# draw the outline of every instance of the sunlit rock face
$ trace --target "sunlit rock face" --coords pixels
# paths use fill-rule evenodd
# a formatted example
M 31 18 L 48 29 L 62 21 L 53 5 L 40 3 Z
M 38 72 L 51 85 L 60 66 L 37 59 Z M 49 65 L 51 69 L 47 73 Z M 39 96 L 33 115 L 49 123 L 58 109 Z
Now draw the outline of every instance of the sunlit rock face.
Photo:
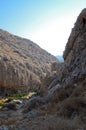
M 70 79 L 81 80 L 85 80 L 86 76 L 86 9 L 85 9 L 83 10 L 82 11 L 78 17 L 73 29 L 72 30 L 72 31 L 68 40 L 64 53 L 63 58 L 64 56 L 65 62 L 65 66 L 66 66 L 64 70 L 64 71 L 67 77 L 68 76 L 70 81 Z
M 42 79 L 48 74 L 51 72 L 51 63 L 55 61 L 58 62 L 56 58 L 44 50 L 42 49 L 37 45 L 31 41 L 26 39 L 15 36 L 5 31 L 1 30 L 0 31 L 0 90 L 2 90 L 1 92 L 7 93 L 8 91 L 12 91 L 13 93 L 20 90 L 22 91 L 26 91 L 32 88 L 40 88 L 41 86 Z

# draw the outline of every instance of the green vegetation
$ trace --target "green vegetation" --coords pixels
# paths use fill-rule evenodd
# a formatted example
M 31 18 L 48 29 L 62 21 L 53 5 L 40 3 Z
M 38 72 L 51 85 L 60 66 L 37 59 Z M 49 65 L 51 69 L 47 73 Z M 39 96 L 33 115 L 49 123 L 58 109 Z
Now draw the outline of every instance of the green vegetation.
M 24 97 L 24 96 L 28 94 L 21 94 L 17 93 L 15 94 L 14 94 L 8 97 L 6 102 L 10 102 L 10 101 L 15 99 Z
M 29 91 L 25 93 L 20 93 L 22 94 L 18 93 L 14 94 L 8 97 L 8 101 L 10 101 L 14 99 L 21 98 L 23 98 L 27 96 L 32 93 L 36 94 L 37 93 L 38 95 L 39 91 L 40 90 L 34 89 L 33 89 L 29 90 Z
M 35 94 L 38 94 L 39 92 L 40 91 L 36 89 L 33 89 L 29 90 L 29 91 L 25 93 L 20 93 L 22 94 L 18 93 L 14 94 L 9 96 L 5 98 L 1 98 L 0 101 L 0 107 L 2 107 L 4 103 L 10 102 L 11 101 L 15 99 L 22 98 L 28 98 Z
M 3 105 L 3 102 L 0 102 L 0 107 L 4 106 Z
M 40 92 L 40 90 L 34 88 L 34 89 L 29 90 L 29 93 L 34 93 L 32 92 L 39 94 Z

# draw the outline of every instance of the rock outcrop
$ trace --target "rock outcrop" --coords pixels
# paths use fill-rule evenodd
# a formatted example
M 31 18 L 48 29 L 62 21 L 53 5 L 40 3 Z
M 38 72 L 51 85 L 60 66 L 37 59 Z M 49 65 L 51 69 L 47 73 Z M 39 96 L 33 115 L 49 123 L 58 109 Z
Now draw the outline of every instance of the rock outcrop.
M 78 17 L 74 27 L 72 30 L 72 31 L 68 40 L 68 42 L 66 46 L 66 48 L 64 52 L 64 55 L 63 56 L 65 60 L 64 67 L 63 75 L 65 75 L 64 77 L 65 79 L 63 80 L 67 80 L 64 82 L 70 82 L 70 80 L 74 81 L 77 82 L 75 81 L 80 81 L 81 83 L 82 79 L 84 82 L 86 79 L 86 9 L 84 9 L 80 14 Z M 69 78 L 66 78 L 67 77 Z
M 37 45 L 31 41 L 26 39 L 15 36 L 5 31 L 1 30 L 0 31 L 0 94 L 3 93 L 7 94 L 7 93 L 11 92 L 12 93 L 23 91 L 28 91 L 29 89 L 38 88 L 36 89 L 40 88 L 42 80 L 43 80 L 45 76 L 51 72 L 51 65 L 54 61 L 58 62 L 56 58 L 44 50 L 42 49 Z

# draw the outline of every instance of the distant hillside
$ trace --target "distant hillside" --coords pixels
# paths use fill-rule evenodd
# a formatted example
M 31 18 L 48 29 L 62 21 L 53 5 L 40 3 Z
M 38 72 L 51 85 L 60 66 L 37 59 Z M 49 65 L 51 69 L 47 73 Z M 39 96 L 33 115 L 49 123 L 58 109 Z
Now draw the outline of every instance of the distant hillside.
M 50 67 L 52 62 L 56 61 L 57 62 L 58 62 L 56 58 L 44 50 L 39 47 L 38 45 L 27 39 L 22 38 L 17 36 L 15 36 L 7 32 L 0 29 L 0 90 L 6 92 L 11 90 L 15 92 L 19 90 L 25 90 L 25 91 L 31 88 L 39 88 L 41 85 L 41 81 L 46 75 L 47 74 L 51 72 L 51 68 Z
M 57 55 L 56 58 L 61 62 L 65 61 L 64 60 L 62 56 L 61 55 Z

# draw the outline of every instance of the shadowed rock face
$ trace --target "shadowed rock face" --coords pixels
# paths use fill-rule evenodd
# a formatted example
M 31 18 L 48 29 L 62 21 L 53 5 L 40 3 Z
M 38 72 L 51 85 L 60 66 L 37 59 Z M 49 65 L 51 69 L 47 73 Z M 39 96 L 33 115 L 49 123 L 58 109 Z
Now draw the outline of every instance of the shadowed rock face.
M 57 62 L 58 62 L 56 58 L 42 49 L 37 45 L 31 41 L 26 39 L 15 36 L 5 31 L 1 30 L 0 31 L 0 89 L 5 92 L 12 90 L 13 92 L 21 90 L 26 91 L 31 88 L 38 88 L 41 86 L 41 82 L 42 80 L 46 75 L 47 74 L 51 72 L 50 66 L 52 62 L 56 61 Z

